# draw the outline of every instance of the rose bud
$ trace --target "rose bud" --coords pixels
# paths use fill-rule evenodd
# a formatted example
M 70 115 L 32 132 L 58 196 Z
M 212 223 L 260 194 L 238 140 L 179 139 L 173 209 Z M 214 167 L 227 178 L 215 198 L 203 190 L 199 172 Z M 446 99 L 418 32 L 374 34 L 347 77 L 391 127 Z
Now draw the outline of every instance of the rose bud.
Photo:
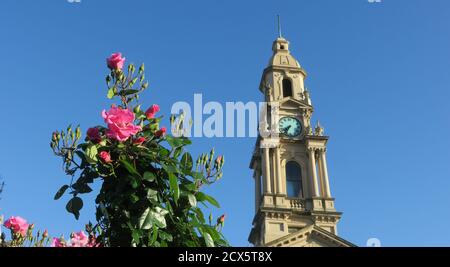
M 165 135 L 167 130 L 166 131 L 166 127 L 162 127 L 160 130 L 156 131 L 155 136 L 157 137 L 161 137 Z
M 138 145 L 142 145 L 146 140 L 146 138 L 144 137 L 140 137 L 136 139 L 133 141 L 133 144 Z
M 122 54 L 120 53 L 114 53 L 108 58 L 107 59 L 107 66 L 112 70 L 122 70 L 125 62 L 126 58 L 122 57 Z
M 100 143 L 102 140 L 99 129 L 96 127 L 92 127 L 94 128 L 89 128 L 87 131 L 87 138 L 94 143 Z
M 110 163 L 112 162 L 110 153 L 106 151 L 101 151 L 99 154 L 100 159 L 105 163 Z
M 219 217 L 218 222 L 223 224 L 225 222 L 225 218 L 226 216 L 224 213 L 223 215 Z
M 149 107 L 145 113 L 146 117 L 149 119 L 150 119 L 154 118 L 155 114 L 160 111 L 160 109 L 159 105 L 155 104 L 153 104 L 150 108 Z

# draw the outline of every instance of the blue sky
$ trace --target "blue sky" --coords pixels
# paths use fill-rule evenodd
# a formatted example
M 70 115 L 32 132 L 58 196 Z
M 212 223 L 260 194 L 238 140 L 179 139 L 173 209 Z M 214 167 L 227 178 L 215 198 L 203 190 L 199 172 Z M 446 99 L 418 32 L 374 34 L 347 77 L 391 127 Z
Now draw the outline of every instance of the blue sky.
M 262 97 L 258 90 L 260 76 L 271 54 L 271 45 L 276 36 L 276 14 L 282 14 L 283 34 L 291 43 L 290 50 L 309 74 L 307 81 L 315 108 L 314 120 L 320 119 L 330 139 L 328 150 L 328 161 L 332 194 L 336 197 L 336 207 L 345 213 L 338 229 L 341 236 L 359 245 L 365 245 L 367 239 L 374 237 L 380 239 L 383 246 L 450 246 L 450 240 L 450 138 L 449 71 L 450 67 L 450 3 L 445 0 L 384 0 L 380 3 L 370 3 L 366 0 L 327 1 L 323 0 L 247 1 L 193 1 L 83 0 L 77 4 L 62 0 L 45 1 L 3 0 L 0 4 L 0 174 L 7 185 L 0 201 L 0 214 L 23 216 L 40 228 L 48 228 L 53 236 L 83 228 L 84 223 L 93 218 L 93 194 L 87 199 L 79 222 L 65 211 L 66 197 L 61 201 L 53 201 L 54 192 L 69 179 L 63 173 L 59 159 L 53 156 L 49 146 L 51 132 L 79 122 L 84 129 L 102 123 L 100 112 L 110 104 L 105 97 L 104 77 L 107 73 L 105 58 L 115 50 L 124 53 L 128 60 L 137 64 L 145 62 L 151 89 L 141 99 L 146 106 L 158 102 L 166 115 L 175 101 L 193 101 L 193 93 L 202 93 L 205 101 L 259 101 Z M 208 189 L 222 204 L 222 209 L 216 214 L 227 213 L 225 233 L 232 245 L 246 246 L 254 211 L 252 174 L 248 166 L 255 139 L 251 138 L 217 139 L 195 138 L 190 151 L 195 155 L 213 147 L 227 158 L 222 181 Z

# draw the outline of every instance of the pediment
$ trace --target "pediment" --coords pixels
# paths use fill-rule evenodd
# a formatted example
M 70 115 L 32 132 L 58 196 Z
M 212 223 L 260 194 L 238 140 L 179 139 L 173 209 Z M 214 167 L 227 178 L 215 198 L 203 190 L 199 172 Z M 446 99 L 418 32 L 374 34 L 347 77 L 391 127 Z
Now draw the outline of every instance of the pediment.
M 302 101 L 295 99 L 288 97 L 290 98 L 285 98 L 279 101 L 280 107 L 280 109 L 307 109 L 311 110 L 313 109 L 312 106 L 311 106 L 307 104 Z
M 313 225 L 311 225 L 293 233 L 270 242 L 265 245 L 268 247 L 354 247 L 355 245 L 350 242 L 335 235 L 327 231 L 320 227 Z

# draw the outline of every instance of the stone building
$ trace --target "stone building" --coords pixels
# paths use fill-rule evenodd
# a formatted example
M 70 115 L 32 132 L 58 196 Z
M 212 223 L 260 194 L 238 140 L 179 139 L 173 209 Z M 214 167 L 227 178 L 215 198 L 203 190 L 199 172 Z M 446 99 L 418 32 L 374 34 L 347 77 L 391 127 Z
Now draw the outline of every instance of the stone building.
M 253 222 L 253 227 L 249 236 L 249 241 L 256 246 L 288 247 L 309 246 L 337 246 L 346 247 L 355 245 L 337 236 L 337 226 L 342 214 L 335 209 L 335 201 L 331 193 L 327 165 L 326 152 L 328 137 L 324 135 L 324 130 L 318 122 L 314 127 L 311 123 L 313 108 L 309 93 L 305 86 L 304 81 L 307 75 L 305 71 L 289 51 L 289 42 L 280 35 L 273 43 L 273 54 L 263 72 L 259 88 L 268 104 L 267 118 L 259 126 L 268 129 L 271 135 L 264 137 L 260 134 L 257 140 L 250 165 L 255 183 L 255 214 Z

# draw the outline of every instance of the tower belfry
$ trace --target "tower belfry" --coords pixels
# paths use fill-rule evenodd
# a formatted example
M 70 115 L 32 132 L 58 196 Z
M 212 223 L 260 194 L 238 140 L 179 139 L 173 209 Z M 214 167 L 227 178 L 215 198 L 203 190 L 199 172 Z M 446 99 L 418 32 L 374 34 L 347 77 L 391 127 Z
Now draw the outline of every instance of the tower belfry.
M 312 125 L 311 120 L 313 108 L 309 92 L 305 86 L 306 72 L 290 52 L 289 43 L 281 34 L 281 27 L 278 15 L 278 37 L 273 43 L 272 48 L 273 54 L 263 72 L 259 88 L 269 106 L 268 110 L 278 109 L 276 114 L 269 114 L 264 124 L 276 127 L 271 130 L 277 132 L 277 138 L 258 136 L 250 165 L 255 183 L 255 215 L 249 241 L 256 246 L 353 246 L 353 244 L 337 236 L 337 224 L 341 217 L 342 213 L 336 210 L 330 188 L 326 155 L 326 147 L 329 137 L 324 135 L 324 130 L 320 124 Z

